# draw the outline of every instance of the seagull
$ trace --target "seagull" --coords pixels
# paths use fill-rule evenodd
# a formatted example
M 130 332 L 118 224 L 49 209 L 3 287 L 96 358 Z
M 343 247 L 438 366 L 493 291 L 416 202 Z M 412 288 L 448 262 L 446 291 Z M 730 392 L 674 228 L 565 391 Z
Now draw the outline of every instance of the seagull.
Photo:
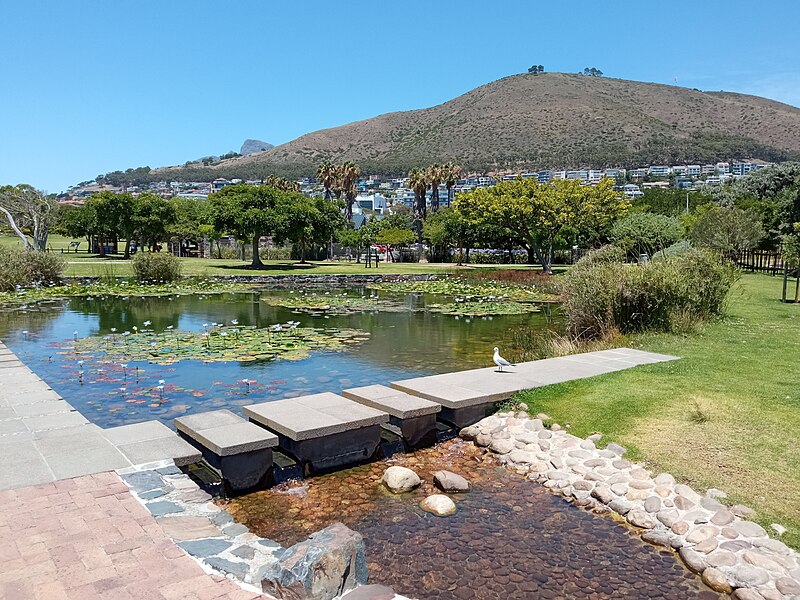
M 514 366 L 505 359 L 501 357 L 499 353 L 499 349 L 495 346 L 493 358 L 494 362 L 499 368 L 498 372 L 503 372 L 503 366 Z

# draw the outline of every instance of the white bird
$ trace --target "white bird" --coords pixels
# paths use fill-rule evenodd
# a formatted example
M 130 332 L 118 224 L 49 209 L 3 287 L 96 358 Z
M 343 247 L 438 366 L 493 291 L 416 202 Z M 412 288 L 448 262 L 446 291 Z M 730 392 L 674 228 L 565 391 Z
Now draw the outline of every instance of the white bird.
M 499 353 L 499 350 L 496 346 L 494 349 L 493 361 L 499 368 L 498 372 L 503 372 L 503 368 L 504 366 L 508 367 L 509 366 L 513 367 L 514 365 L 510 363 L 505 359 L 501 357 Z

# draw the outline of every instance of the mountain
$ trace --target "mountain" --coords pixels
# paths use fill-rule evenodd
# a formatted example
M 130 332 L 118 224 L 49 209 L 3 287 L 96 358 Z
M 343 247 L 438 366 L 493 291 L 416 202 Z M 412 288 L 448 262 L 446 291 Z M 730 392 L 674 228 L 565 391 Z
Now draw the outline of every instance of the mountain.
M 254 139 L 246 139 L 243 143 L 239 152 L 242 156 L 246 156 L 255 153 L 274 148 L 274 145 L 269 143 Z
M 776 161 L 800 157 L 800 108 L 755 96 L 726 92 L 708 92 L 667 85 L 563 73 L 513 75 L 482 86 L 432 108 L 391 113 L 329 129 L 316 131 L 262 152 L 223 161 L 205 168 L 159 168 L 159 176 L 172 178 L 263 177 L 271 173 L 287 176 L 311 176 L 321 160 L 358 161 L 365 173 L 392 175 L 406 172 L 410 168 L 435 162 L 454 161 L 473 171 L 555 167 L 592 167 L 714 162 L 734 158 L 749 158 Z

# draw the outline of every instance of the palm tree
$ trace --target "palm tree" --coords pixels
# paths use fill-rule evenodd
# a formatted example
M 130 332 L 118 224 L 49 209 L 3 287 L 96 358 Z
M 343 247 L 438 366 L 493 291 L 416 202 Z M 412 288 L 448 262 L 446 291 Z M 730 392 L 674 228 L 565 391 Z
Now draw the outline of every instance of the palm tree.
M 462 169 L 460 166 L 453 163 L 447 163 L 444 167 L 444 174 L 443 179 L 447 189 L 448 199 L 448 205 L 452 205 L 453 200 L 452 195 L 452 189 L 460 178 L 462 173 Z
M 432 214 L 439 210 L 439 186 L 445 175 L 445 167 L 437 164 L 433 164 L 425 170 L 426 172 L 428 183 L 431 187 L 431 196 L 430 207 Z
M 352 209 L 356 196 L 357 190 L 356 183 L 361 174 L 360 167 L 354 163 L 349 161 L 340 165 L 341 173 L 341 187 L 345 197 L 345 219 L 349 222 L 352 218 Z
M 295 181 L 290 181 L 284 178 L 273 175 L 270 175 L 264 179 L 264 185 L 265 185 L 284 191 L 300 192 L 301 188 L 300 184 Z
M 414 210 L 413 215 L 415 228 L 417 232 L 418 258 L 422 256 L 422 236 L 423 222 L 426 217 L 426 194 L 428 186 L 428 176 L 427 169 L 421 169 L 417 168 L 411 170 L 408 174 L 408 185 L 413 191 L 415 195 Z
M 324 196 L 325 200 L 331 200 L 333 195 L 332 191 L 336 184 L 338 175 L 336 165 L 329 161 L 325 161 L 318 166 L 317 171 L 317 181 L 322 184 L 324 188 Z

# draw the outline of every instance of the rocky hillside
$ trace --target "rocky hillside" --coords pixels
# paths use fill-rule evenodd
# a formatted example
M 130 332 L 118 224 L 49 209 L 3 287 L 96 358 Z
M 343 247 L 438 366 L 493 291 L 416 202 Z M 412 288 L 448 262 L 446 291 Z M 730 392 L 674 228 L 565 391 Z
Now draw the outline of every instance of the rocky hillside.
M 733 158 L 754 158 L 774 161 L 800 157 L 800 108 L 759 97 L 727 92 L 705 92 L 681 87 L 561 73 L 521 74 L 495 81 L 433 108 L 384 114 L 377 117 L 311 133 L 265 151 L 220 162 L 204 169 L 166 168 L 172 178 L 225 177 L 258 177 L 273 173 L 290 176 L 311 175 L 321 160 L 360 162 L 364 172 L 391 175 L 432 162 L 454 161 L 475 171 L 500 171 L 506 169 L 579 166 L 591 167 L 710 162 Z

